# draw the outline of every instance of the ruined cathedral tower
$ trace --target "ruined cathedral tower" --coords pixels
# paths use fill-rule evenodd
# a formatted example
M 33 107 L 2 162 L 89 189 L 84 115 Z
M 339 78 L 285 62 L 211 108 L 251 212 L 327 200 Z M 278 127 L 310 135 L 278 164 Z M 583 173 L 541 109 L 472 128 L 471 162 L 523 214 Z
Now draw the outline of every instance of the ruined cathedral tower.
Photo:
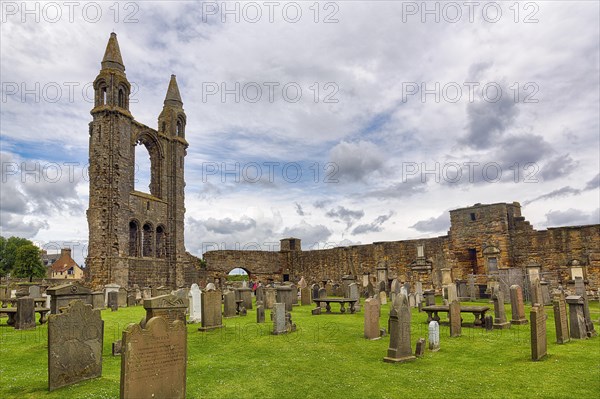
M 188 144 L 185 138 L 186 118 L 175 76 L 171 76 L 162 111 L 158 119 L 158 131 L 134 120 L 129 108 L 130 84 L 127 79 L 116 35 L 112 32 L 103 58 L 100 72 L 94 81 L 95 101 L 91 114 L 93 119 L 89 126 L 89 166 L 90 188 L 87 216 L 89 227 L 89 248 L 86 262 L 89 278 L 94 288 L 111 282 L 124 286 L 166 286 L 175 287 L 185 284 L 186 269 L 191 267 L 193 257 L 185 252 L 184 241 L 184 161 Z M 135 148 L 142 144 L 149 153 L 151 167 L 149 192 L 142 192 L 134 190 L 135 168 Z

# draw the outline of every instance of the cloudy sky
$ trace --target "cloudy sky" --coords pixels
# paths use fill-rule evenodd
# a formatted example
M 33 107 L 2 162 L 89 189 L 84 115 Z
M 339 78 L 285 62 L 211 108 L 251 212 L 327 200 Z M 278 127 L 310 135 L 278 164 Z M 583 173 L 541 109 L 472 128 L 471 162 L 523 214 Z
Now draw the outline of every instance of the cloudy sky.
M 186 162 L 186 247 L 196 256 L 208 249 L 272 249 L 281 237 L 294 236 L 303 239 L 303 249 L 443 235 L 449 230 L 449 210 L 478 203 L 521 202 L 523 215 L 538 229 L 556 226 L 599 223 L 600 118 L 599 3 L 589 1 L 447 3 L 342 1 L 326 2 L 121 2 L 26 3 L 2 1 L 1 45 L 1 234 L 28 237 L 48 249 L 68 241 L 81 262 L 88 236 L 86 217 L 89 187 L 86 171 L 91 101 L 90 84 L 96 77 L 111 30 L 117 33 L 128 79 L 132 82 L 131 111 L 138 121 L 155 128 L 171 73 L 176 74 L 188 119 L 186 133 L 189 146 Z M 138 190 L 147 191 L 148 171 L 147 153 L 136 151 Z

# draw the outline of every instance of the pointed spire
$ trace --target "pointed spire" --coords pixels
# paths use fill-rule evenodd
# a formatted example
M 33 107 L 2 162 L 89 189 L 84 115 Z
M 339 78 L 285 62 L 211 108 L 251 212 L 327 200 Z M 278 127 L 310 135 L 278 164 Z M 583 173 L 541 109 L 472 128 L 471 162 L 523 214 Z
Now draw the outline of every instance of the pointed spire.
M 107 45 L 103 60 L 101 64 L 103 69 L 106 68 L 112 68 L 117 69 L 124 72 L 125 68 L 121 55 L 116 33 L 112 32 Z
M 175 75 L 171 75 L 171 77 L 166 95 L 164 105 L 170 105 L 177 106 L 181 107 L 183 105 L 177 83 Z

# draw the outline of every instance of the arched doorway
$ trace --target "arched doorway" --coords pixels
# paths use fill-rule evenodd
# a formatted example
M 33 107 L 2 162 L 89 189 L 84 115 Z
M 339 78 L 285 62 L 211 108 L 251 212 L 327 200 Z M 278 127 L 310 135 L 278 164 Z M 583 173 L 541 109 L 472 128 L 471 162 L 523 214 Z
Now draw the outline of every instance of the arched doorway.
M 236 267 L 229 271 L 229 272 L 226 277 L 227 281 L 230 282 L 239 282 L 246 281 L 247 283 L 250 281 L 251 275 L 249 271 L 243 267 Z

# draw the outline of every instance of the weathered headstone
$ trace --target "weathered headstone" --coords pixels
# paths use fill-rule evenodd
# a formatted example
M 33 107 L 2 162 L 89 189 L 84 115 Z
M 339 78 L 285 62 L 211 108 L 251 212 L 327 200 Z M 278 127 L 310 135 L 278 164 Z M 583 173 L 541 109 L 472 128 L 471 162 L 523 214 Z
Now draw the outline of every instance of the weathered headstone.
M 171 294 L 168 294 L 144 300 L 143 305 L 146 311 L 146 316 L 145 321 L 147 321 L 154 317 L 160 316 L 165 318 L 168 322 L 172 322 L 176 320 L 179 320 L 186 324 L 186 310 L 188 306 L 188 299 L 179 297 Z
M 130 324 L 123 333 L 123 350 L 121 364 L 121 386 L 120 391 L 122 399 L 155 398 L 164 398 L 183 399 L 186 395 L 187 331 L 184 321 L 179 320 L 169 323 L 164 317 L 154 317 L 147 321 L 144 329 L 138 324 Z
M 415 357 L 423 357 L 425 352 L 426 341 L 425 338 L 419 338 L 416 344 L 415 355 Z
M 127 307 L 127 291 L 124 287 L 120 287 L 118 291 L 118 306 L 121 307 Z
M 276 288 L 276 299 L 277 303 L 284 303 L 286 307 L 286 311 L 292 311 L 293 303 L 298 300 L 294 298 L 294 294 L 295 290 L 291 286 L 285 285 L 284 286 L 280 286 Z
M 311 290 L 309 287 L 305 287 L 300 290 L 301 296 L 301 305 L 303 306 L 310 305 L 311 303 Z
M 389 326 L 390 341 L 387 356 L 382 359 L 386 362 L 402 362 L 416 359 L 412 352 L 410 335 L 411 319 L 411 313 L 408 304 L 407 296 L 398 294 L 395 298 L 390 313 L 389 322 Z
M 243 288 L 238 288 L 236 291 L 236 299 L 239 299 L 243 301 L 242 306 L 249 310 L 252 309 L 252 289 L 248 287 L 241 287 Z
M 457 292 L 457 288 L 455 283 L 451 283 L 446 286 L 446 291 L 447 295 L 446 298 L 448 301 L 448 303 L 450 303 L 458 298 Z
M 26 296 L 17 299 L 17 309 L 15 319 L 15 324 L 14 326 L 16 330 L 20 330 L 35 329 L 36 325 L 35 316 L 35 305 L 34 298 Z
M 546 317 L 543 306 L 541 304 L 538 306 L 533 306 L 530 311 L 531 331 L 531 354 L 532 360 L 536 361 L 542 359 L 547 353 L 546 321 Z
M 236 311 L 236 305 L 235 292 L 228 290 L 223 291 L 223 316 L 226 318 L 235 317 L 237 316 Z
M 48 325 L 48 386 L 50 391 L 85 380 L 102 376 L 102 354 L 104 330 L 100 310 L 96 309 L 80 300 L 76 300 L 71 302 L 63 313 L 49 316 Z
M 107 303 L 108 307 L 112 311 L 117 311 L 118 309 L 118 291 L 111 291 L 109 292 L 108 293 L 108 299 Z
M 428 290 L 424 291 L 425 302 L 426 306 L 436 305 L 435 304 L 435 291 L 433 290 Z
M 455 298 L 449 305 L 449 309 L 450 333 L 450 337 L 459 337 L 461 334 L 461 320 L 460 303 Z
M 325 288 L 321 288 L 319 291 L 319 295 L 318 298 L 326 298 L 327 296 L 327 292 Z M 326 303 L 322 302 L 321 304 L 320 302 L 320 307 L 323 309 L 327 308 L 326 307 Z
M 370 281 L 369 280 L 365 288 L 366 297 L 369 298 L 374 296 L 375 294 L 375 288 L 372 282 Z
M 222 322 L 221 299 L 221 292 L 217 290 L 203 290 L 201 296 L 201 304 L 202 314 L 200 331 L 206 331 L 223 327 Z
M 550 295 L 549 282 L 547 281 L 540 281 L 540 287 L 542 295 L 542 301 L 543 305 L 551 305 L 552 303 L 552 299 Z
M 390 301 L 393 303 L 395 299 L 396 295 L 400 294 L 401 290 L 401 286 L 400 282 L 396 279 L 392 280 L 390 291 Z
M 503 329 L 510 328 L 510 323 L 506 319 L 503 294 L 501 290 L 496 290 L 493 296 L 494 312 L 495 314 L 493 327 L 496 329 Z
M 586 329 L 586 333 L 588 337 L 592 337 L 597 335 L 591 317 L 589 305 L 589 301 L 587 295 L 584 282 L 582 277 L 575 277 L 575 287 L 576 295 L 582 296 L 583 304 L 583 311 L 585 322 Z
M 474 275 L 470 274 L 468 278 L 468 290 L 469 296 L 471 301 L 475 301 L 477 295 L 477 291 L 475 285 L 475 279 Z
M 92 292 L 91 295 L 92 301 L 92 305 L 94 309 L 105 309 L 104 293 L 100 291 L 96 291 L 98 292 Z
M 111 350 L 112 348 L 112 356 L 120 356 L 122 353 L 122 340 L 118 340 L 112 343 L 112 345 Z
M 372 340 L 380 338 L 379 315 L 380 317 L 380 304 L 378 300 L 374 298 L 369 298 L 365 300 L 364 311 L 364 334 L 365 338 Z
M 583 297 L 577 295 L 573 296 L 567 296 L 566 301 L 569 306 L 569 316 L 570 334 L 570 338 L 575 339 L 587 339 L 588 337 L 586 327 L 586 323 L 584 313 L 584 302 Z
M 263 303 L 264 305 L 265 299 L 265 287 L 261 284 L 259 284 L 255 291 L 256 300 L 257 302 L 259 301 Z
M 197 323 L 201 322 L 201 291 L 199 287 L 195 282 L 191 286 L 188 296 L 189 304 L 189 314 L 188 323 Z
M 380 291 L 379 294 L 379 300 L 381 305 L 386 305 L 387 303 L 387 293 L 384 291 Z
M 29 290 L 28 295 L 29 296 L 33 298 L 40 298 L 41 296 L 41 287 L 38 285 L 32 285 L 27 289 Z
M 127 298 L 127 307 L 131 307 L 136 306 L 137 302 L 135 295 L 135 293 L 128 293 Z
M 417 307 L 416 294 L 412 293 L 411 293 L 408 295 L 409 305 L 412 309 L 413 308 Z
M 493 318 L 491 315 L 487 315 L 484 319 L 484 326 L 487 331 L 489 331 L 493 330 Z
M 108 298 L 109 292 L 118 292 L 120 287 L 118 284 L 106 284 L 104 287 L 104 299 L 105 305 L 107 308 L 111 308 L 110 307 L 108 304 Z
M 440 340 L 439 325 L 437 321 L 431 321 L 428 326 L 429 348 L 429 350 L 434 351 L 438 351 L 440 348 Z
M 531 283 L 531 297 L 532 305 L 533 307 L 536 303 L 542 305 L 543 305 L 543 295 L 539 278 L 535 278 Z
M 319 292 L 320 288 L 318 284 L 313 284 L 311 287 L 311 294 L 313 299 L 319 297 Z
M 257 309 L 257 323 L 264 323 L 265 321 L 265 310 L 263 305 L 261 304 L 257 304 L 256 311 Z
M 569 336 L 569 332 L 567 318 L 566 301 L 565 303 L 564 295 L 560 294 L 554 298 L 553 303 L 553 307 L 555 323 L 556 339 L 557 343 L 562 344 L 566 343 L 570 340 Z
M 215 291 L 217 290 L 215 284 L 211 282 L 207 284 L 205 288 L 205 291 Z
M 361 308 L 360 299 L 359 286 L 355 283 L 350 283 L 348 286 L 348 297 L 357 301 L 354 305 L 354 310 L 355 312 L 359 312 Z
M 419 281 L 415 283 L 415 288 L 416 300 L 417 304 L 423 301 L 424 297 L 423 292 L 423 286 L 422 282 Z
M 522 289 L 519 285 L 512 285 L 510 288 L 511 312 L 512 314 L 511 324 L 517 325 L 521 325 L 529 323 L 525 317 L 525 314 Z
M 385 281 L 379 281 L 378 284 L 378 291 L 381 292 L 387 292 L 387 288 L 386 283 Z
M 277 335 L 283 334 L 287 333 L 286 324 L 286 311 L 284 303 L 274 303 L 272 312 L 273 324 L 273 330 L 272 334 Z
M 60 313 L 60 308 L 66 308 L 72 300 L 81 300 L 86 304 L 91 304 L 91 290 L 78 284 L 65 284 L 63 285 L 55 286 L 47 289 L 46 293 L 51 296 L 51 314 L 56 314 Z
M 275 288 L 266 288 L 265 291 L 265 300 L 264 305 L 266 309 L 272 309 L 273 306 L 276 301 L 277 293 Z

